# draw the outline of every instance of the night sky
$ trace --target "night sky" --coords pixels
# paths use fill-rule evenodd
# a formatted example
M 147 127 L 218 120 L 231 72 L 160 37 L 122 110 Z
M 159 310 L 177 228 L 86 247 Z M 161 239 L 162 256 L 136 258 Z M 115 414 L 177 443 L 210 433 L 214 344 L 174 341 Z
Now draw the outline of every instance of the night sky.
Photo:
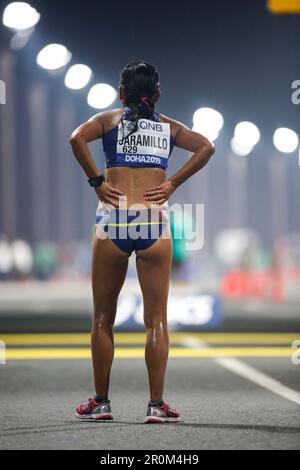
M 73 62 L 79 61 L 88 64 L 95 73 L 95 81 L 108 82 L 117 87 L 120 69 L 129 61 L 138 58 L 154 63 L 160 71 L 162 92 L 160 107 L 163 111 L 185 121 L 190 122 L 193 110 L 202 105 L 209 105 L 223 112 L 229 127 L 236 121 L 249 119 L 271 131 L 278 125 L 284 124 L 294 127 L 299 123 L 299 110 L 290 103 L 290 86 L 292 81 L 300 77 L 299 49 L 300 45 L 300 15 L 288 16 L 273 15 L 267 11 L 265 0 L 234 0 L 186 1 L 181 3 L 172 1 L 153 2 L 133 0 L 129 2 L 81 0 L 43 0 L 29 2 L 43 14 L 34 37 L 35 44 L 42 46 L 49 42 L 61 42 L 73 53 Z
M 74 54 L 74 58 L 87 63 L 92 67 L 99 79 L 117 84 L 116 74 L 125 63 L 139 57 L 156 64 L 161 73 L 161 82 L 165 97 L 162 106 L 168 104 L 172 113 L 206 102 L 225 110 L 230 107 L 232 113 L 249 113 L 251 118 L 256 119 L 265 114 L 266 109 L 286 112 L 290 111 L 289 89 L 291 81 L 300 74 L 299 48 L 300 42 L 300 15 L 285 17 L 270 14 L 265 7 L 265 1 L 241 0 L 191 1 L 181 3 L 172 1 L 152 2 L 132 1 L 128 2 L 72 1 L 32 1 L 43 15 L 39 28 L 44 40 L 63 42 Z

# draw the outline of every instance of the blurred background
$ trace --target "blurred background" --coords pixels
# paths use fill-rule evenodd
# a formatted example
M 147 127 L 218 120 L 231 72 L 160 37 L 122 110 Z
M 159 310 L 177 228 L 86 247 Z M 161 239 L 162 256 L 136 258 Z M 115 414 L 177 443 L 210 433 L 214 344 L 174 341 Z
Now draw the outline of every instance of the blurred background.
M 187 251 L 184 239 L 174 241 L 174 257 L 169 319 L 174 328 L 260 330 L 265 328 L 291 331 L 300 325 L 300 155 L 299 151 L 300 81 L 299 53 L 300 31 L 299 1 L 214 0 L 207 2 L 187 2 L 179 10 L 170 1 L 154 4 L 146 15 L 140 2 L 133 0 L 130 4 L 92 1 L 31 1 L 29 3 L 0 2 L 0 323 L 1 331 L 88 331 L 92 311 L 90 278 L 91 262 L 91 242 L 97 199 L 71 152 L 69 136 L 76 127 L 101 110 L 119 107 L 118 88 L 120 71 L 128 62 L 140 58 L 159 67 L 162 94 L 156 110 L 182 122 L 209 137 L 216 144 L 216 153 L 208 165 L 176 191 L 169 203 L 190 204 L 186 219 L 174 216 L 171 229 L 186 228 L 188 232 L 195 221 L 195 204 L 204 204 L 204 247 L 198 251 Z M 117 328 L 142 328 L 142 313 L 133 255 L 126 285 L 120 299 Z M 190 154 L 175 148 L 168 170 L 170 175 L 185 162 Z M 99 169 L 104 170 L 102 142 L 91 144 L 92 153 Z

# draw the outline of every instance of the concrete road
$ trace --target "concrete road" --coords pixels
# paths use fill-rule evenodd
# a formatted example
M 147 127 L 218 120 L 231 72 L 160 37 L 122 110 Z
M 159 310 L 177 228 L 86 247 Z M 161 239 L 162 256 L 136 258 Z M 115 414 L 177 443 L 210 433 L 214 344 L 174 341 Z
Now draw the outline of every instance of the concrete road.
M 224 343 L 220 355 L 196 355 L 197 348 L 191 357 L 170 357 L 165 396 L 173 407 L 180 409 L 184 418 L 184 423 L 157 425 L 143 425 L 148 396 L 146 370 L 142 357 L 118 354 L 112 372 L 110 397 L 115 420 L 109 423 L 81 422 L 74 417 L 74 407 L 84 401 L 93 391 L 90 359 L 72 358 L 40 359 L 38 354 L 30 360 L 8 360 L 6 365 L 0 366 L 1 410 L 0 449 L 93 449 L 98 450 L 121 449 L 294 449 L 300 449 L 300 365 L 292 365 L 290 354 L 279 355 L 280 349 L 273 349 L 275 354 L 257 356 L 255 348 L 246 355 L 236 354 L 234 358 L 224 354 Z M 233 344 L 227 344 L 228 351 L 234 352 Z M 131 351 L 131 345 L 127 344 L 124 350 Z M 269 344 L 264 344 L 265 349 L 272 348 Z M 241 340 L 237 337 L 234 346 Z M 54 349 L 52 344 L 47 350 Z

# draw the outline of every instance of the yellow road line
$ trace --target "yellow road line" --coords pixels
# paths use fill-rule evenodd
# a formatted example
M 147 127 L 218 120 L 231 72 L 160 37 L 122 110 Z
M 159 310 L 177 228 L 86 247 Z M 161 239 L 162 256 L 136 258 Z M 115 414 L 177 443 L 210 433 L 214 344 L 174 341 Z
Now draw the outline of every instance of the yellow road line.
M 147 225 L 153 225 L 166 224 L 166 222 L 154 221 L 152 222 L 147 222 L 121 223 L 108 223 L 98 224 L 100 223 L 96 224 L 101 227 L 103 226 L 122 227 L 134 226 Z
M 269 345 L 282 344 L 290 344 L 294 341 L 299 338 L 300 340 L 300 333 L 195 333 L 178 333 L 178 340 L 183 341 L 190 337 L 190 338 L 194 338 L 205 343 L 214 344 L 251 344 L 264 345 L 271 344 Z
M 226 348 L 170 348 L 170 358 L 198 358 L 229 357 L 287 357 L 292 355 L 293 349 L 289 347 L 273 347 L 263 348 L 259 347 L 245 348 L 239 348 L 230 347 Z M 30 349 L 8 349 L 6 352 L 6 360 L 54 359 L 89 359 L 91 356 L 89 348 L 55 348 L 51 349 L 41 348 L 34 348 Z M 115 353 L 115 357 L 119 359 L 134 358 L 144 358 L 144 348 L 116 348 Z
M 89 344 L 90 340 L 90 333 L 54 333 L 38 333 L 36 334 L 8 334 L 0 335 L 0 340 L 4 341 L 8 345 L 48 345 L 52 345 L 85 344 L 83 345 Z
M 184 342 L 188 339 L 194 339 L 211 344 L 274 344 L 290 344 L 297 339 L 300 339 L 300 333 L 208 333 L 178 332 L 170 332 L 170 344 Z M 41 345 L 45 344 L 52 345 L 66 345 L 70 344 L 87 345 L 90 343 L 90 333 L 56 333 L 52 334 L 46 333 L 37 333 L 35 334 L 0 334 L 0 340 L 4 341 L 7 345 Z M 145 342 L 145 333 L 115 333 L 115 344 L 126 344 L 143 345 Z

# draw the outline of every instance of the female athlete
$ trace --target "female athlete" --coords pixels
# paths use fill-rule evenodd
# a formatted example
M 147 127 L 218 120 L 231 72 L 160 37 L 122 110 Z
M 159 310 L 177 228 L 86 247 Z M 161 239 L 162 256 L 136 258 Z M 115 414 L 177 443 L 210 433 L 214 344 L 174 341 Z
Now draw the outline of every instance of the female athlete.
M 182 419 L 179 412 L 169 406 L 163 397 L 165 376 L 169 347 L 167 321 L 167 305 L 172 254 L 172 242 L 168 220 L 168 200 L 177 188 L 203 167 L 214 153 L 214 145 L 203 136 L 177 121 L 155 111 L 155 107 L 160 95 L 159 74 L 154 66 L 142 61 L 133 61 L 122 70 L 119 92 L 122 107 L 96 114 L 72 133 L 70 140 L 75 158 L 81 166 L 99 199 L 93 237 L 92 268 L 92 283 L 94 311 L 91 339 L 92 358 L 94 374 L 95 394 L 88 402 L 77 407 L 76 416 L 81 419 L 109 420 L 113 418 L 108 397 L 110 373 L 114 354 L 113 328 L 116 314 L 118 297 L 126 276 L 129 256 L 135 251 L 137 273 L 142 292 L 146 333 L 145 359 L 148 373 L 150 394 L 145 422 L 155 422 L 178 421 Z M 193 153 L 190 159 L 174 174 L 167 178 L 166 169 L 174 145 Z M 105 157 L 105 174 L 100 173 L 86 144 L 102 137 Z

